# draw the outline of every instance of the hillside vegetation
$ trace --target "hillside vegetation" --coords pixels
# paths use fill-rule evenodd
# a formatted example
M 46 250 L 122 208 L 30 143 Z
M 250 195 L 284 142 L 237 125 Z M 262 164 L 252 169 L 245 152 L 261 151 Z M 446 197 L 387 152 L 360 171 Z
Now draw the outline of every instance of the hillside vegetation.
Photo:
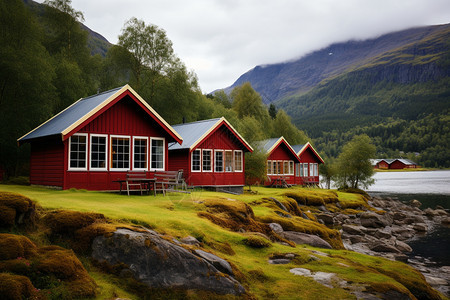
M 201 249 L 225 259 L 231 264 L 235 277 L 247 290 L 239 299 L 291 299 L 295 298 L 312 299 L 353 299 L 356 294 L 394 295 L 412 298 L 416 296 L 440 300 L 439 294 L 430 287 L 420 273 L 403 263 L 344 250 L 338 231 L 320 224 L 315 217 L 321 204 L 331 211 L 341 211 L 346 214 L 353 214 L 369 209 L 366 198 L 360 194 L 351 194 L 333 191 L 297 188 L 279 189 L 257 188 L 257 194 L 246 194 L 237 196 L 198 190 L 189 195 L 183 194 L 169 194 L 165 196 L 122 196 L 115 194 L 76 190 L 58 191 L 34 187 L 1 185 L 0 200 L 1 212 L 1 233 L 6 239 L 1 239 L 0 268 L 10 287 L 0 284 L 0 291 L 32 296 L 39 299 L 81 296 L 100 299 L 119 298 L 141 299 L 150 296 L 156 299 L 228 299 L 238 298 L 230 295 L 224 296 L 198 290 L 149 289 L 119 272 L 122 267 L 118 265 L 111 269 L 96 263 L 90 259 L 90 244 L 95 236 L 109 236 L 118 228 L 140 231 L 147 228 L 162 234 L 167 241 L 180 240 L 188 236 L 194 237 L 200 242 L 195 246 L 185 246 L 188 251 Z M 278 222 L 291 231 L 311 233 L 320 236 L 331 244 L 334 249 L 320 249 L 305 245 L 296 245 L 282 238 L 268 228 L 270 222 Z M 289 270 L 299 267 L 309 269 L 314 273 L 323 272 L 335 274 L 335 279 L 324 285 L 308 277 L 295 275 Z M 68 255 L 73 252 L 64 248 L 74 250 L 79 259 L 72 257 L 70 264 L 55 265 L 51 251 L 57 255 Z M 31 208 L 38 213 L 32 221 L 20 225 L 16 219 Z M 292 260 L 286 264 L 272 264 L 268 261 L 287 256 Z M 7 239 L 9 245 L 22 245 L 22 250 L 2 247 Z M 286 208 L 285 216 L 280 216 L 280 203 Z M 75 277 L 88 283 L 82 289 Z M 22 223 L 30 219 L 20 217 Z

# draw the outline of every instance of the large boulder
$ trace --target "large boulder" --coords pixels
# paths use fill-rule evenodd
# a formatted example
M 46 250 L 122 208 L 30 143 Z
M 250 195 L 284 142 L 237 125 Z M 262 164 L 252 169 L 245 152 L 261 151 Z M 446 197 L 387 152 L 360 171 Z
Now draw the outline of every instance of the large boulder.
M 391 224 L 390 220 L 385 216 L 380 215 L 376 213 L 370 212 L 365 212 L 361 214 L 360 219 L 361 225 L 365 227 L 370 227 L 374 228 L 385 227 Z
M 287 239 L 292 241 L 297 244 L 306 244 L 315 247 L 323 248 L 332 249 L 331 245 L 320 237 L 314 235 L 308 234 L 292 231 L 284 231 L 283 236 Z
M 94 239 L 92 246 L 92 258 L 96 261 L 114 266 L 121 265 L 139 281 L 152 288 L 169 288 L 206 290 L 220 294 L 229 294 L 238 295 L 246 292 L 241 284 L 230 276 L 219 271 L 210 261 L 215 259 L 218 265 L 223 266 L 223 262 L 219 262 L 215 257 L 209 256 L 209 261 L 197 255 L 178 245 L 174 244 L 163 238 L 153 231 L 137 232 L 127 229 L 118 229 L 110 237 L 99 236 Z
M 362 226 L 357 225 L 343 224 L 342 227 L 343 231 L 349 234 L 356 235 L 364 235 L 365 228 Z

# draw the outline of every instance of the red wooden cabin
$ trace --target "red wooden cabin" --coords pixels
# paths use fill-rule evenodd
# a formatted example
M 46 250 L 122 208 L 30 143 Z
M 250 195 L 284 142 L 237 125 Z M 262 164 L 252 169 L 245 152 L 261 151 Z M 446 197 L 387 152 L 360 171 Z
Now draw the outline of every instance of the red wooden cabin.
M 318 185 L 319 183 L 319 164 L 323 164 L 324 160 L 320 156 L 318 153 L 308 141 L 305 145 L 296 145 L 292 147 L 296 152 L 300 160 L 300 163 L 296 165 L 296 184 L 303 185 L 307 185 L 311 184 Z
M 266 152 L 268 156 L 267 161 L 267 175 L 268 179 L 265 183 L 266 186 L 273 185 L 277 186 L 280 185 L 280 180 L 290 185 L 298 185 L 295 174 L 295 165 L 300 162 L 299 158 L 294 150 L 286 140 L 282 137 L 278 138 L 272 138 L 258 143 Z
M 216 190 L 226 190 L 241 193 L 245 184 L 244 153 L 253 151 L 252 147 L 239 134 L 224 117 L 213 119 L 177 125 L 172 126 L 179 133 L 183 140 L 182 144 L 172 143 L 169 146 L 169 169 L 174 171 L 182 169 L 186 183 L 190 186 L 198 186 L 212 188 Z
M 418 165 L 414 162 L 410 160 L 406 159 L 395 159 L 390 163 L 389 168 L 390 169 L 397 169 L 414 168 L 418 168 Z
M 153 171 L 168 170 L 168 143 L 181 143 L 182 139 L 173 128 L 128 85 L 125 86 L 79 100 L 52 118 L 18 140 L 19 145 L 25 143 L 31 143 L 30 178 L 31 184 L 59 187 L 63 189 L 74 188 L 93 190 L 119 190 L 119 185 L 114 180 L 124 180 L 128 170 L 142 171 L 147 172 L 147 176 L 151 179 Z

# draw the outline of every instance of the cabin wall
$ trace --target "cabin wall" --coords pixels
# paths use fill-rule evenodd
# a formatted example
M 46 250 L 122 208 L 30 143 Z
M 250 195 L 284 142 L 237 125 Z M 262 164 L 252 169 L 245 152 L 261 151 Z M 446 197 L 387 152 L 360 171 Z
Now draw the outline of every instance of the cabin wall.
M 88 162 L 88 169 L 83 171 L 73 170 L 69 170 L 68 158 L 69 154 L 69 138 L 64 142 L 65 154 L 65 161 L 64 165 L 65 175 L 64 189 L 73 188 L 93 190 L 119 190 L 120 184 L 112 181 L 125 179 L 127 171 L 110 170 L 111 154 L 111 135 L 117 135 L 130 137 L 130 170 L 133 170 L 133 137 L 148 137 L 147 152 L 147 166 L 150 160 L 150 138 L 161 137 L 165 138 L 165 162 L 164 169 L 168 170 L 169 166 L 168 151 L 168 143 L 173 140 L 168 133 L 132 99 L 127 96 L 113 105 L 79 130 L 77 133 L 84 133 L 88 134 L 88 141 L 90 141 L 90 134 L 103 134 L 108 135 L 108 148 L 107 152 L 108 166 L 108 170 L 103 171 L 91 170 Z M 147 169 L 147 177 L 152 178 L 154 173 Z M 87 156 L 90 157 L 90 148 L 89 146 Z
M 296 177 L 297 182 L 301 185 L 309 183 L 319 184 L 319 176 L 312 176 L 314 175 L 310 173 L 310 164 L 312 163 L 316 163 L 319 165 L 321 162 L 315 154 L 310 148 L 308 148 L 299 156 L 300 160 L 300 163 L 305 164 L 303 163 L 308 163 L 308 174 L 303 176 L 303 177 L 300 176 Z M 304 177 L 308 177 L 308 181 L 307 183 Z M 319 171 L 318 171 L 317 175 L 320 175 Z
M 397 160 L 393 162 L 392 162 L 389 167 L 391 169 L 403 169 L 407 166 L 405 164 Z
M 265 185 L 271 185 L 272 183 L 272 179 L 276 177 L 283 177 L 283 178 L 288 184 L 295 185 L 297 184 L 297 179 L 295 175 L 295 164 L 297 163 L 297 159 L 295 156 L 294 158 L 292 153 L 284 143 L 282 143 L 272 151 L 268 157 L 267 160 L 274 161 L 293 161 L 294 163 L 294 174 L 292 175 L 286 175 L 282 174 L 274 175 L 268 175 L 268 179 L 265 183 Z
M 47 141 L 45 142 L 35 142 L 31 143 L 30 172 L 30 183 L 36 185 L 41 185 L 59 187 L 63 188 L 64 170 L 64 146 L 63 142 L 51 141 Z

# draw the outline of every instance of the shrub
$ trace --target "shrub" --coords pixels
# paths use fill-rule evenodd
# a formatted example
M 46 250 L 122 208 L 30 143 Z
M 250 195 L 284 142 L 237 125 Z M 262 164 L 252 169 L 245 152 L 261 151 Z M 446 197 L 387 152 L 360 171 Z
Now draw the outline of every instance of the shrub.
M 33 257 L 36 253 L 36 247 L 33 242 L 30 241 L 27 237 L 19 235 L 0 233 L 0 260 L 4 260 L 15 259 L 19 257 L 29 258 Z
M 5 273 L 0 273 L 0 294 L 2 299 L 8 299 L 15 300 L 28 299 L 32 297 L 35 293 L 35 289 L 28 277 L 23 276 Z

